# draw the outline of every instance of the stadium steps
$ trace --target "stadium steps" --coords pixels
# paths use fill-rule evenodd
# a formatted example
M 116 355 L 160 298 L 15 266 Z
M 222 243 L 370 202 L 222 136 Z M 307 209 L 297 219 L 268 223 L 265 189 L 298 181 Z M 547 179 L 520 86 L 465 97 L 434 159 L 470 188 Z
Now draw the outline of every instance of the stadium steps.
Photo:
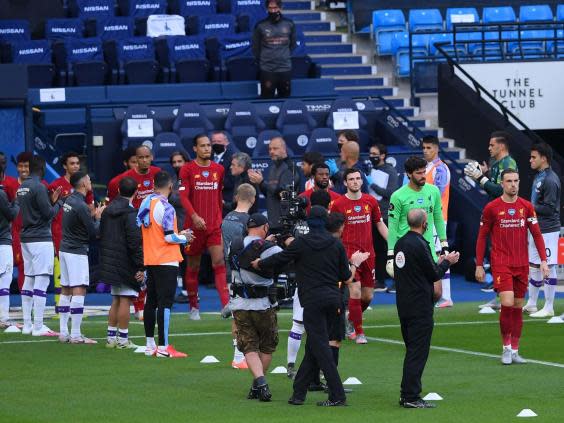
M 348 64 L 352 65 L 361 64 L 367 64 L 368 60 L 367 56 L 361 55 L 354 55 L 344 53 L 346 54 L 311 54 L 309 55 L 315 63 L 322 65 L 335 64 Z
M 336 33 L 331 33 L 320 31 L 322 32 L 314 31 L 310 31 L 305 34 L 305 39 L 306 43 L 341 43 L 341 42 L 345 43 L 350 41 L 350 38 L 348 34 Z
M 333 75 L 372 75 L 376 74 L 377 68 L 373 65 L 359 65 L 337 64 L 332 64 L 328 65 L 321 65 L 321 76 Z
M 310 11 L 315 9 L 315 0 L 307 1 L 309 0 L 285 0 L 283 5 L 285 12 L 285 14 L 289 14 L 289 11 L 293 11 L 292 12 L 300 10 L 304 10 Z

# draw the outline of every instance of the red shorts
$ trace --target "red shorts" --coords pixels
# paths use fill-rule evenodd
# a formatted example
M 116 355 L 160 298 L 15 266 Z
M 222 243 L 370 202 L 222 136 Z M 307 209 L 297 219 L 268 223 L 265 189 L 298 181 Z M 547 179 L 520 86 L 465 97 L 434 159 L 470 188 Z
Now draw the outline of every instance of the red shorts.
M 204 231 L 198 230 L 193 230 L 195 238 L 185 249 L 186 254 L 189 256 L 197 256 L 202 255 L 205 250 L 209 247 L 219 245 L 223 245 L 221 228 L 215 228 L 217 229 L 205 230 Z
M 528 288 L 529 266 L 492 266 L 492 274 L 494 282 L 494 288 L 496 292 L 513 291 L 515 298 L 524 298 Z
M 364 261 L 356 271 L 354 279 L 361 282 L 361 287 L 366 288 L 375 288 L 375 261 L 372 255 L 365 261 Z

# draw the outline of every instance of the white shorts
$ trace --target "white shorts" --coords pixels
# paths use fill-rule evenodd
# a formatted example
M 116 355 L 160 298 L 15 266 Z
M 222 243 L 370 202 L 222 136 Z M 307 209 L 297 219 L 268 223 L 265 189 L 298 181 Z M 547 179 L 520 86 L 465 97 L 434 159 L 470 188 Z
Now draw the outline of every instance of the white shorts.
M 433 225 L 433 236 L 435 247 L 435 252 L 440 252 L 442 249 L 441 245 L 441 241 L 437 233 L 435 225 Z M 445 229 L 446 231 L 447 224 L 446 220 L 445 223 Z
M 298 295 L 298 289 L 296 288 L 293 298 L 293 314 L 292 318 L 294 321 L 303 322 L 303 308 L 300 303 L 300 301 Z
M 72 287 L 89 286 L 89 270 L 88 255 L 74 254 L 60 251 L 59 256 L 61 280 L 61 287 Z
M 54 247 L 52 242 L 36 242 L 26 243 L 22 242 L 21 244 L 25 276 L 53 275 L 54 259 Z
M 11 245 L 0 245 L 0 279 L 4 277 L 5 275 L 9 275 L 9 279 L 11 283 L 13 269 L 13 254 Z
M 128 286 L 121 284 L 123 285 L 117 286 L 112 286 L 111 289 L 111 295 L 114 296 L 121 296 L 126 297 L 137 298 L 138 296 L 138 292 L 133 289 L 128 287 Z
M 559 232 L 543 233 L 542 235 L 544 240 L 546 252 L 547 260 L 547 264 L 554 265 L 558 264 L 558 245 L 560 233 Z M 528 238 L 528 250 L 529 262 L 535 264 L 540 264 L 540 258 L 537 250 L 532 236 L 529 231 Z

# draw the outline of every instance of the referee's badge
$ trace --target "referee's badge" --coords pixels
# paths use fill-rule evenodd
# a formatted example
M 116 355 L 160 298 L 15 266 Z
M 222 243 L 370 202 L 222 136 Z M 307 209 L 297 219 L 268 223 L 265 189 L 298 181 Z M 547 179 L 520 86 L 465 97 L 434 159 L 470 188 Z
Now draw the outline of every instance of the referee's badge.
M 398 268 L 401 269 L 405 266 L 405 256 L 403 252 L 401 251 L 397 253 L 395 259 L 395 263 Z

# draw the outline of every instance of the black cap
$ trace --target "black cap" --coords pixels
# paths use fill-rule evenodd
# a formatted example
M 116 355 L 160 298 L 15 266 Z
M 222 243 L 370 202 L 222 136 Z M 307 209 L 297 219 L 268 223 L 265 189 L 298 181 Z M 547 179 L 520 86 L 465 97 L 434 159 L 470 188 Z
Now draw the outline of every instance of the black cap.
M 319 205 L 316 205 L 312 206 L 309 214 L 308 219 L 314 219 L 316 218 L 320 219 L 327 220 L 328 216 L 328 214 L 327 209 Z
M 247 224 L 247 228 L 256 228 L 264 225 L 268 223 L 268 220 L 266 216 L 265 216 L 261 213 L 255 213 L 250 216 L 250 217 Z

